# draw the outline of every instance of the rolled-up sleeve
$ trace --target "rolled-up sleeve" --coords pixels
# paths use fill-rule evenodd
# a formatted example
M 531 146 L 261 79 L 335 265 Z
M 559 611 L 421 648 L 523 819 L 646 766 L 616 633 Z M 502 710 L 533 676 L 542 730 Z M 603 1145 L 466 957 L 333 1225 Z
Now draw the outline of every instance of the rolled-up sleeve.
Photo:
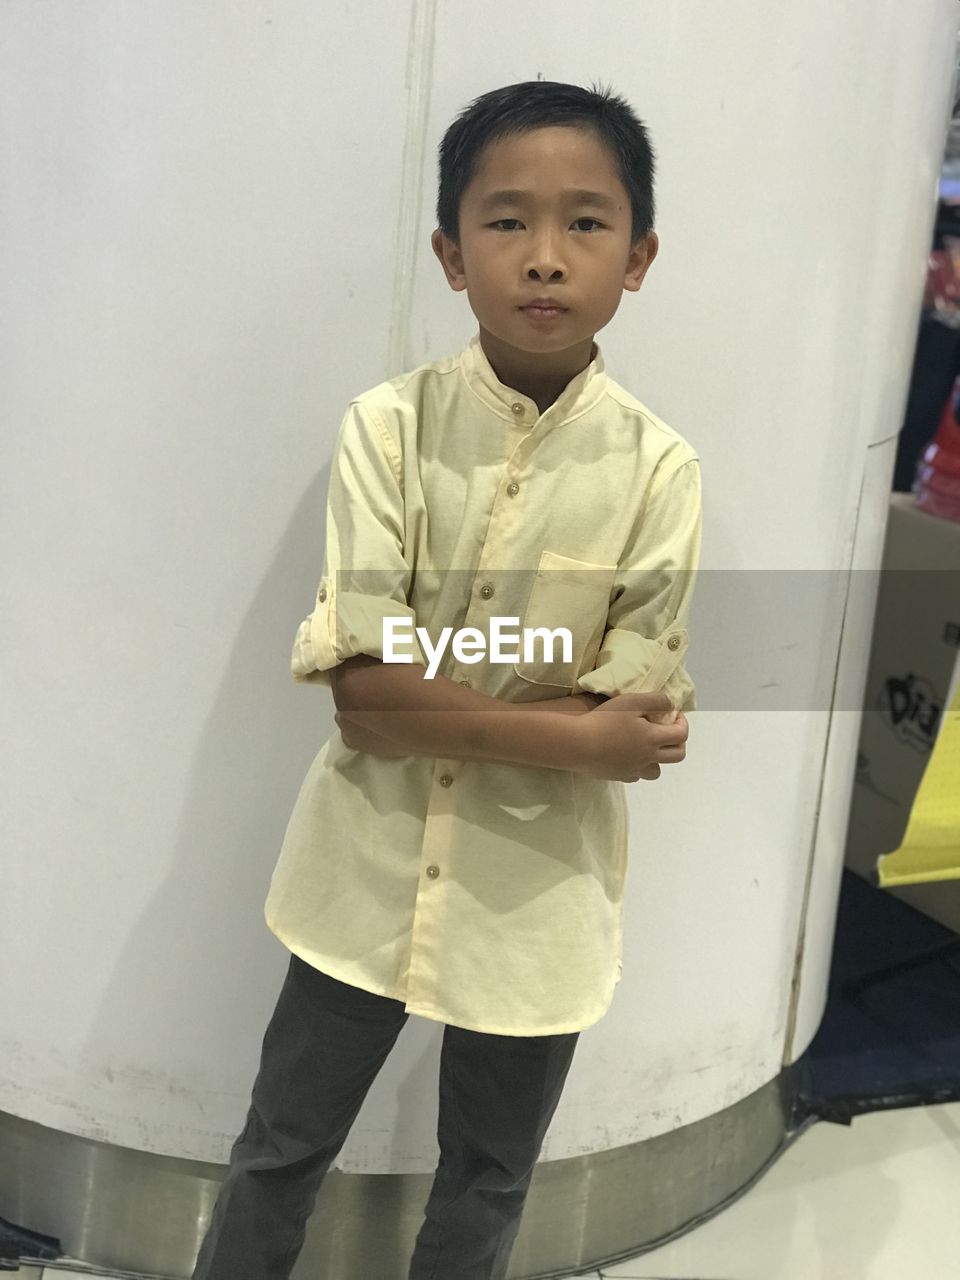
M 698 457 L 686 458 L 660 478 L 654 476 L 651 489 L 619 564 L 604 635 L 593 669 L 578 677 L 578 690 L 612 696 L 632 692 L 663 692 L 684 712 L 696 708 L 696 689 L 686 670 L 685 657 L 689 643 L 688 620 L 700 551 L 702 527 L 700 466 Z
M 400 458 L 385 426 L 357 402 L 352 402 L 343 417 L 335 446 L 328 489 L 324 564 L 312 613 L 299 624 L 292 651 L 291 670 L 294 681 L 331 685 L 332 668 L 361 653 L 384 659 L 384 623 L 387 618 L 406 619 L 397 630 L 395 654 L 410 655 L 411 662 L 428 665 L 416 635 L 416 614 L 407 601 L 413 571 L 404 554 L 404 506 Z

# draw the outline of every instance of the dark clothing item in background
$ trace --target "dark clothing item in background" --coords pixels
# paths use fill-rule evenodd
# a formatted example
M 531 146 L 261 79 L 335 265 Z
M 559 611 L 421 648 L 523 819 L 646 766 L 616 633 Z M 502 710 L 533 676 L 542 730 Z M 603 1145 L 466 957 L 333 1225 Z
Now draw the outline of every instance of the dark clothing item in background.
M 926 446 L 934 437 L 945 405 L 955 379 L 960 373 L 960 332 L 925 314 L 920 325 L 904 421 L 898 444 L 892 489 L 896 492 L 910 492 L 915 478 L 917 466 Z

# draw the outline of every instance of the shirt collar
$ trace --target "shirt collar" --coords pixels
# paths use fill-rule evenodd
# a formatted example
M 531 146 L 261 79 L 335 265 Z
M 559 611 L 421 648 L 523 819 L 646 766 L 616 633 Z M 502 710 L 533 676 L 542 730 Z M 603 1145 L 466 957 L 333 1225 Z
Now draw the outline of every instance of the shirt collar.
M 467 384 L 486 405 L 501 417 L 515 423 L 555 425 L 578 416 L 595 405 L 605 392 L 607 380 L 603 357 L 598 344 L 594 341 L 594 355 L 590 363 L 569 382 L 556 401 L 541 415 L 535 400 L 505 385 L 499 380 L 484 351 L 478 330 L 460 354 L 460 367 Z M 522 406 L 522 414 L 517 407 Z

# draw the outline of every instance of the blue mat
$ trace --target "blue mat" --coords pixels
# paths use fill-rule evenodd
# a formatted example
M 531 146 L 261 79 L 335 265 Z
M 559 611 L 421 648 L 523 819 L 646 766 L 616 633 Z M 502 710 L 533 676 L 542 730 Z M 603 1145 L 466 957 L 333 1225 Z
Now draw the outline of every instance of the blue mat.
M 960 946 L 951 954 L 882 978 L 858 991 L 848 989 L 858 978 L 958 940 L 957 934 L 851 871 L 844 870 L 826 1010 L 821 1026 L 806 1054 L 790 1069 L 795 1097 L 794 1119 L 798 1124 L 810 1116 L 848 1125 L 855 1115 L 878 1110 L 960 1100 Z

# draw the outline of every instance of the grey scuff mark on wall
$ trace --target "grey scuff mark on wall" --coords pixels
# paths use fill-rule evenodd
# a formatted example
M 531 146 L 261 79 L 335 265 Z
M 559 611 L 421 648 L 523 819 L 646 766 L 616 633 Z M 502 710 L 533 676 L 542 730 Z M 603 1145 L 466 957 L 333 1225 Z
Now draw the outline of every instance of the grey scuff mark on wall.
M 397 376 L 413 365 L 410 337 L 410 321 L 418 253 L 418 236 L 426 154 L 426 133 L 433 73 L 435 32 L 436 0 L 412 0 L 405 81 L 407 104 L 402 160 L 400 197 L 395 236 L 395 271 L 388 330 L 387 377 Z

